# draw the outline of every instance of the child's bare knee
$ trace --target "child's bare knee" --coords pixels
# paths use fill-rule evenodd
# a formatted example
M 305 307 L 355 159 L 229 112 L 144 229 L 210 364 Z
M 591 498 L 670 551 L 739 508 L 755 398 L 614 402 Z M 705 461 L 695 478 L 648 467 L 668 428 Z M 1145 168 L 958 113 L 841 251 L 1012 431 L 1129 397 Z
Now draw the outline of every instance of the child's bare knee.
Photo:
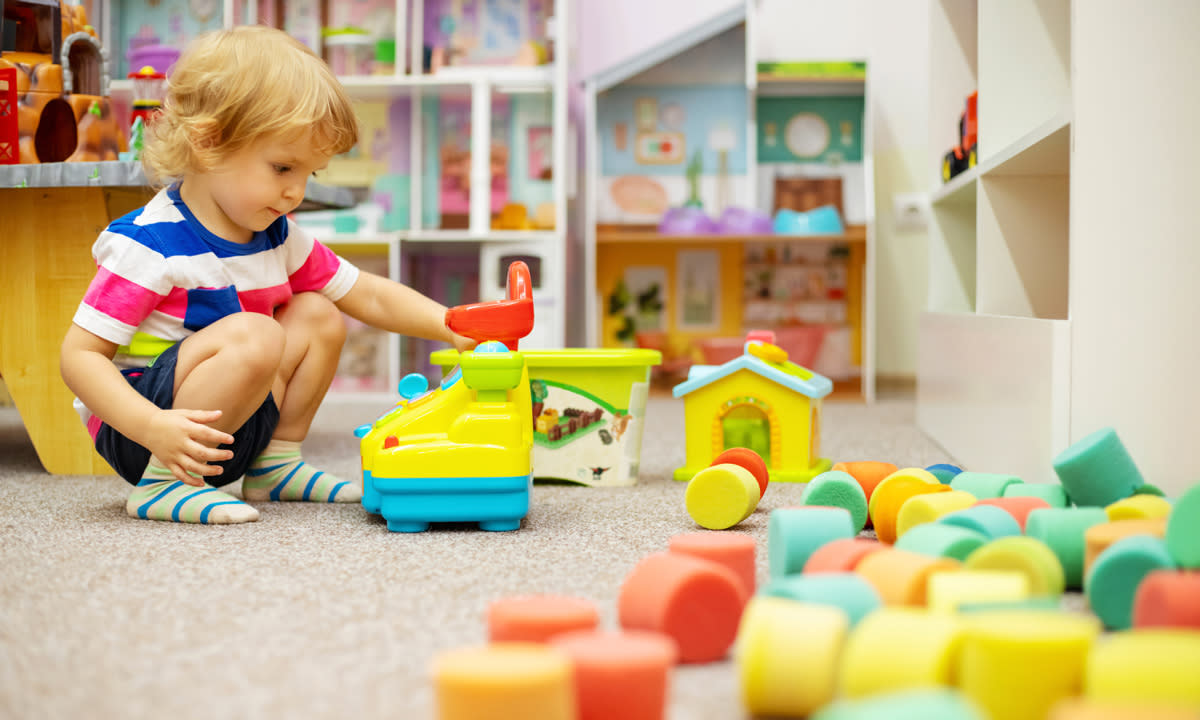
M 282 358 L 286 338 L 282 327 L 271 317 L 257 313 L 243 312 L 222 319 L 223 342 L 225 350 L 232 350 L 238 354 L 244 367 L 255 375 L 270 379 L 274 377 Z
M 343 344 L 346 333 L 346 324 L 341 312 L 333 302 L 324 296 L 314 292 L 304 292 L 294 296 L 282 312 L 287 313 L 288 322 L 297 322 L 315 337 L 328 344 Z

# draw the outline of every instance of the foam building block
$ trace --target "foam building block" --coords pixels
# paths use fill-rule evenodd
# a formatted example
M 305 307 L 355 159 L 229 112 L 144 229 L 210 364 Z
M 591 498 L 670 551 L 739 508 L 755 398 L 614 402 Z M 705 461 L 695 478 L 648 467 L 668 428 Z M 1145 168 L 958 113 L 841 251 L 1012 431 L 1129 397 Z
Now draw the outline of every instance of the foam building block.
M 709 466 L 695 474 L 688 482 L 685 494 L 685 506 L 692 519 L 700 526 L 712 530 L 723 530 L 734 526 L 751 515 L 756 508 L 760 497 L 759 485 L 753 474 L 741 466 L 731 463 Z
M 1034 510 L 1050 508 L 1050 504 L 1041 498 L 1033 497 L 1011 496 L 1009 497 L 997 497 L 981 499 L 977 504 L 982 505 L 989 505 L 999 507 L 1009 513 L 1017 522 L 1022 532 L 1024 533 L 1028 514 Z
M 965 602 L 959 605 L 958 609 L 961 614 L 996 611 L 1058 610 L 1062 608 L 1061 598 L 1057 597 L 1042 596 L 1040 597 L 1029 597 L 1023 600 L 1013 601 Z
M 1104 508 L 1110 521 L 1165 518 L 1172 513 L 1172 503 L 1164 497 L 1148 494 L 1136 494 L 1115 502 Z
M 1113 543 L 1096 558 L 1085 578 L 1084 586 L 1087 599 L 1092 610 L 1109 629 L 1126 629 L 1131 626 L 1134 600 L 1138 586 L 1148 573 L 1157 570 L 1174 570 L 1174 564 L 1163 540 L 1145 535 L 1132 535 Z M 1200 665 L 1196 677 L 1200 682 Z
M 1062 566 L 1054 552 L 1044 543 L 1034 538 L 1022 536 L 1010 536 L 991 541 L 975 551 L 965 560 L 963 567 L 968 570 L 1010 570 L 1023 573 L 1029 581 L 1029 592 L 1031 596 L 1059 596 L 1064 592 L 1065 582 Z
M 1006 488 L 1012 485 L 1022 483 L 1021 478 L 1008 474 L 965 471 L 955 476 L 950 484 L 953 489 L 968 492 L 980 499 L 1002 497 Z
M 724 659 L 737 633 L 738 622 L 747 599 L 743 581 L 729 569 L 717 563 L 680 553 L 663 552 L 648 555 L 637 564 L 623 582 L 618 598 L 618 618 L 622 628 L 664 633 L 676 641 L 681 662 L 694 664 Z
M 883 480 L 876 488 L 868 504 L 869 513 L 879 541 L 891 544 L 897 539 L 897 521 L 901 507 L 912 497 L 922 494 L 947 492 L 951 490 L 950 486 L 942 485 L 932 474 L 920 468 L 906 468 L 897 471 Z
M 976 498 L 967 491 L 951 491 L 947 492 L 929 493 L 912 496 L 901 506 L 896 521 L 897 540 L 902 539 L 905 534 L 916 526 L 934 522 L 943 515 L 972 506 L 976 503 Z
M 897 466 L 893 463 L 877 461 L 853 461 L 849 462 L 840 462 L 833 465 L 830 470 L 846 472 L 856 479 L 862 488 L 869 502 L 875 488 L 887 477 L 898 470 Z
M 1127 520 L 1097 524 L 1087 529 L 1084 535 L 1085 548 L 1084 561 L 1084 575 L 1085 581 L 1096 558 L 1111 545 L 1124 538 L 1135 535 L 1146 535 L 1159 538 L 1165 538 L 1168 519 L 1162 518 L 1151 520 Z
M 1144 494 L 1153 495 L 1161 497 L 1165 497 L 1165 493 L 1158 487 L 1150 483 L 1145 483 L 1134 489 L 1134 494 Z
M 1026 518 L 1025 534 L 1044 542 L 1057 556 L 1063 569 L 1065 588 L 1073 590 L 1082 588 L 1085 556 L 1085 533 L 1090 527 L 1107 523 L 1107 515 L 1103 509 L 1094 507 L 1035 509 Z
M 975 504 L 971 507 L 949 513 L 939 518 L 937 522 L 966 528 L 982 534 L 992 540 L 1004 537 L 1021 535 L 1021 528 L 1012 515 L 1000 508 L 993 506 Z
M 855 570 L 861 559 L 872 553 L 888 548 L 888 546 L 873 539 L 853 537 L 834 540 L 825 544 L 811 553 L 803 568 L 803 573 L 850 572 Z
M 717 455 L 711 465 L 730 463 L 738 465 L 749 471 L 754 477 L 759 487 L 760 499 L 765 493 L 769 484 L 769 470 L 761 456 L 756 452 L 748 448 L 740 447 L 729 448 Z
M 882 720 L 886 719 L 921 720 L 987 720 L 975 704 L 963 694 L 951 688 L 924 688 L 853 700 L 840 700 L 832 703 L 810 716 L 810 720 Z
M 1009 485 L 1005 488 L 1003 497 L 1038 497 L 1044 500 L 1053 508 L 1064 508 L 1069 506 L 1070 502 L 1065 490 L 1060 483 L 1018 483 Z
M 1103 428 L 1089 434 L 1060 453 L 1053 461 L 1053 467 L 1068 495 L 1076 505 L 1103 507 L 1134 494 L 1135 490 L 1145 483 L 1140 471 L 1113 428 Z
M 851 629 L 868 614 L 881 607 L 882 602 L 875 588 L 865 579 L 855 572 L 789 575 L 772 581 L 760 590 L 761 595 L 784 598 L 795 601 L 837 607 L 846 612 Z
M 937 478 L 943 484 L 949 484 L 955 476 L 962 472 L 962 469 L 952 464 L 942 463 L 938 463 L 926 467 L 925 469 Z
M 556 634 L 572 630 L 591 629 L 597 627 L 599 620 L 598 610 L 592 602 L 580 598 L 552 595 L 527 595 L 504 598 L 490 602 L 487 612 L 488 636 L 490 642 L 544 642 Z
M 1051 611 L 1029 610 L 980 612 L 965 616 L 966 625 L 957 676 L 960 689 L 977 703 L 994 720 L 1026 720 L 1030 718 L 1044 718 L 1055 704 L 1063 699 L 1077 695 L 1082 683 L 1086 660 L 1101 629 L 1097 619 L 1081 614 Z
M 990 538 L 978 532 L 962 527 L 937 523 L 927 523 L 913 528 L 899 537 L 894 548 L 934 557 L 944 557 L 964 561 L 970 553 L 989 542 Z M 919 496 L 923 498 L 936 496 Z
M 1200 716 L 1200 687 L 1197 671 L 1200 666 L 1200 631 L 1176 629 L 1146 629 L 1114 633 L 1093 649 L 1088 659 L 1083 688 L 1084 698 L 1099 702 L 1122 702 L 1158 704 L 1188 711 Z
M 830 470 L 815 477 L 807 483 L 801 498 L 802 505 L 840 507 L 846 509 L 851 515 L 855 531 L 859 532 L 866 526 L 868 505 L 865 493 L 855 478 L 846 472 Z
M 935 614 L 916 608 L 885 607 L 864 618 L 851 633 L 841 655 L 839 673 L 842 693 L 850 699 L 917 688 L 954 685 L 964 627 L 960 619 L 952 615 Z
M 843 610 L 829 606 L 805 604 L 781 598 L 758 595 L 748 602 L 737 637 L 736 663 L 744 708 L 752 715 L 792 717 L 804 717 L 830 702 L 835 695 L 839 654 L 843 648 L 848 630 L 848 620 Z
M 431 673 L 435 692 L 436 720 L 506 720 L 517 717 L 551 720 L 573 720 L 576 716 L 572 662 L 565 653 L 544 644 L 522 643 L 498 643 L 480 647 L 461 648 L 444 652 L 434 657 Z
M 677 650 L 673 639 L 658 633 L 627 631 L 617 633 L 588 631 L 574 631 L 555 636 L 549 644 L 564 652 L 572 660 L 578 720 L 609 720 L 613 718 L 628 720 L 663 720 L 666 715 L 671 670 L 677 659 Z
M 1117 702 L 1096 701 L 1077 698 L 1063 701 L 1055 705 L 1047 720 L 1196 720 L 1196 714 L 1188 709 L 1155 703 Z
M 957 570 L 962 566 L 960 562 L 947 558 L 932 557 L 895 549 L 890 549 L 864 557 L 855 570 L 874 586 L 884 604 L 890 606 L 903 605 L 923 607 L 926 603 L 927 584 L 928 578 L 933 572 Z
M 794 507 L 774 509 L 770 514 L 768 524 L 768 566 L 770 579 L 781 578 L 789 574 L 802 572 L 811 554 L 830 541 L 854 537 L 856 533 L 850 513 L 842 508 L 812 507 Z
M 1137 628 L 1154 627 L 1174 627 L 1200 629 L 1200 572 L 1191 571 L 1156 570 L 1148 573 L 1139 585 L 1135 594 L 1132 618 L 1132 625 Z
M 1024 573 L 1017 571 L 987 570 L 960 570 L 952 572 L 937 572 L 930 576 L 927 585 L 927 606 L 930 612 L 956 613 L 962 605 L 974 603 L 989 603 L 1020 602 L 1030 597 L 1029 579 Z
M 756 540 L 752 535 L 735 532 L 722 533 L 702 532 L 678 534 L 670 538 L 668 545 L 669 551 L 695 556 L 719 563 L 735 573 L 743 583 L 748 597 L 756 590 Z
M 1177 564 L 1184 569 L 1200 569 L 1200 484 L 1195 484 L 1184 493 L 1175 504 L 1167 523 L 1166 540 L 1169 551 Z

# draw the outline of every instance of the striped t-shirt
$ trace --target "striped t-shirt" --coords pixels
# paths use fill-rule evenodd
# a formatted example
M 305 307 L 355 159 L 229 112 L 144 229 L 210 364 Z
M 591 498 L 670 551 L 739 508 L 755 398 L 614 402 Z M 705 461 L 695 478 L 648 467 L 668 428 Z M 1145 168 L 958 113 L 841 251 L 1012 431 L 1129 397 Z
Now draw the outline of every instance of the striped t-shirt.
M 166 348 L 229 314 L 245 311 L 269 315 L 298 292 L 316 291 L 337 302 L 355 285 L 359 271 L 283 216 L 243 245 L 225 240 L 205 229 L 180 198 L 177 185 L 161 191 L 143 207 L 111 222 L 92 247 L 98 270 L 72 320 L 76 325 L 119 346 L 114 362 L 120 368 L 145 367 Z M 100 424 L 77 398 L 74 405 L 94 435 Z

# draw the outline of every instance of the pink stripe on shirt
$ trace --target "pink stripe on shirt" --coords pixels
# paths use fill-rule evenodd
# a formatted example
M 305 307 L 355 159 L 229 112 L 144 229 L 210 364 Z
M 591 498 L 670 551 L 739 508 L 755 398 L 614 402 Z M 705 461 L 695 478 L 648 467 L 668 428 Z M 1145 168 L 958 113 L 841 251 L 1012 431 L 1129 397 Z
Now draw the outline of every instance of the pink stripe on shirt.
M 161 300 L 163 296 L 115 274 L 100 266 L 85 295 L 83 302 L 101 312 L 121 322 L 135 326 L 142 322 Z
M 243 309 L 249 312 L 255 312 L 269 316 L 273 316 L 276 308 L 290 300 L 293 295 L 290 285 L 282 284 L 275 286 L 246 291 L 239 291 L 238 295 Z
M 325 287 L 339 268 L 339 260 L 333 251 L 320 243 L 314 242 L 312 250 L 303 265 L 289 276 L 289 282 L 294 293 L 310 291 L 319 291 Z

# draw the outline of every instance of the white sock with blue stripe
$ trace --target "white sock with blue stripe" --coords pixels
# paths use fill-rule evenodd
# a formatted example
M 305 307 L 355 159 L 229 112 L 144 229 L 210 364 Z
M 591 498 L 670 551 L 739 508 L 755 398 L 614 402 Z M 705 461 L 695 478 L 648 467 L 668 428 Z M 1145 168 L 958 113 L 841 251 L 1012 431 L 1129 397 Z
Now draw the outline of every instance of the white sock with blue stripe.
M 260 518 L 257 510 L 232 496 L 209 486 L 195 487 L 181 482 L 168 470 L 151 461 L 147 467 L 143 477 L 128 498 L 126 508 L 129 515 L 136 518 L 202 524 L 226 524 L 252 522 Z
M 304 462 L 301 456 L 299 442 L 272 439 L 260 455 L 252 462 L 243 479 L 243 497 L 250 501 L 295 501 L 351 503 L 360 501 L 362 497 L 361 487 L 316 469 Z

